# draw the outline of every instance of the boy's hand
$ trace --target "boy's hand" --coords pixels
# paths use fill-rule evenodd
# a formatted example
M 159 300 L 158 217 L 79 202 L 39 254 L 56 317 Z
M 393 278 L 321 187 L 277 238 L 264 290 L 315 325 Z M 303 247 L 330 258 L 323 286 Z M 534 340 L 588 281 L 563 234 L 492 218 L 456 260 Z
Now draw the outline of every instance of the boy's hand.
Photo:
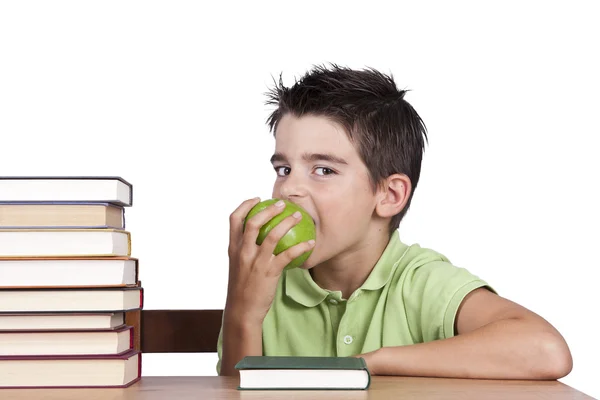
M 363 358 L 367 366 L 371 375 L 378 375 L 377 355 L 379 354 L 381 349 L 377 350 L 352 356 L 350 357 L 357 358 Z
M 229 316 L 249 323 L 261 325 L 273 301 L 276 291 L 278 281 L 285 266 L 297 257 L 310 250 L 314 245 L 314 241 L 304 242 L 290 248 L 275 256 L 273 252 L 280 239 L 295 225 L 301 220 L 300 212 L 286 218 L 270 231 L 260 246 L 256 244 L 257 239 L 260 228 L 275 216 L 284 210 L 285 204 L 281 201 L 273 204 L 246 221 L 244 230 L 244 220 L 248 213 L 261 199 L 254 198 L 243 202 L 230 216 L 230 241 L 228 250 L 229 258 L 229 280 L 226 307 Z

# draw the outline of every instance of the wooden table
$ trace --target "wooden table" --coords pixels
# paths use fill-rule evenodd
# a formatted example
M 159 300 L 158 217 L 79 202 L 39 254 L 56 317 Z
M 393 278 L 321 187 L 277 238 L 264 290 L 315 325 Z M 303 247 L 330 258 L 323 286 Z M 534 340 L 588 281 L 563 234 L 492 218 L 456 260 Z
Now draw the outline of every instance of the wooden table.
M 237 390 L 238 379 L 229 377 L 143 377 L 140 381 L 126 389 L 0 389 L 0 399 L 5 400 L 43 399 L 48 400 L 101 400 L 133 399 L 137 400 L 214 399 L 283 399 L 287 400 L 300 399 L 342 399 L 346 400 L 363 399 L 380 399 L 384 400 L 399 399 L 475 399 L 479 400 L 492 399 L 504 400 L 525 399 L 592 399 L 592 398 L 566 385 L 556 381 L 507 381 L 398 377 L 373 376 L 370 388 L 365 391 L 241 391 Z

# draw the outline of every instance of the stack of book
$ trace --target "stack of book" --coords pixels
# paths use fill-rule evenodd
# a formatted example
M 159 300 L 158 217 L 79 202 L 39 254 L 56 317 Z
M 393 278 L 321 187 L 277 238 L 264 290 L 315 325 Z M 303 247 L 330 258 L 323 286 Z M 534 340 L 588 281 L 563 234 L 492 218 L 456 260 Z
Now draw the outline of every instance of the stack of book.
M 141 355 L 136 345 L 137 331 L 129 322 L 129 314 L 139 313 L 143 304 L 143 290 L 138 280 L 138 260 L 131 257 L 131 237 L 125 226 L 125 208 L 132 205 L 132 185 L 120 177 L 0 177 L 0 387 L 127 387 L 141 378 Z

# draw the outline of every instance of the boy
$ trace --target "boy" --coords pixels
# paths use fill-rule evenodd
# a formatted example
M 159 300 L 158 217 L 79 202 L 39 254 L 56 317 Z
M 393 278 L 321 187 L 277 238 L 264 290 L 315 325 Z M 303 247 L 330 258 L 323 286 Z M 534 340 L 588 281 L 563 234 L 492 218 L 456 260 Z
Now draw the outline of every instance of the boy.
M 568 346 L 557 330 L 538 315 L 496 294 L 487 283 L 462 268 L 455 267 L 442 255 L 432 250 L 401 243 L 397 229 L 409 206 L 419 179 L 424 142 L 427 138 L 424 124 L 413 108 L 403 99 L 405 92 L 398 90 L 392 77 L 373 70 L 352 70 L 334 65 L 329 68 L 316 67 L 289 89 L 280 81 L 270 93 L 269 103 L 278 107 L 267 120 L 276 140 L 275 152 L 271 160 L 276 174 L 272 197 L 289 200 L 305 208 L 315 221 L 317 232 L 316 241 L 301 243 L 276 256 L 272 254 L 276 243 L 299 219 L 291 215 L 272 230 L 261 246 L 255 244 L 259 228 L 283 209 L 275 204 L 249 219 L 244 230 L 243 219 L 259 199 L 246 200 L 230 215 L 229 284 L 218 348 L 219 360 L 217 368 L 220 375 L 237 375 L 234 365 L 247 355 L 363 356 L 372 374 L 495 379 L 557 379 L 571 372 L 572 360 Z M 312 248 L 312 254 L 302 267 L 283 272 L 283 268 L 291 260 Z

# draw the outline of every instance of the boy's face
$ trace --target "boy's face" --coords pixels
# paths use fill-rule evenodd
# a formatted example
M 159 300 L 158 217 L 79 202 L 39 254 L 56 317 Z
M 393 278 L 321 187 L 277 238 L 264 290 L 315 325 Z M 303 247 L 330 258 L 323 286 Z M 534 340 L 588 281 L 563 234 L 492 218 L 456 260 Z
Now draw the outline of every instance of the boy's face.
M 330 260 L 342 260 L 356 251 L 364 250 L 364 246 L 368 246 L 369 233 L 373 232 L 373 220 L 376 201 L 376 195 L 372 190 L 367 168 L 353 145 L 341 125 L 320 116 L 304 116 L 300 118 L 287 114 L 279 122 L 275 136 L 276 140 L 275 153 L 271 160 L 277 175 L 273 189 L 273 197 L 285 199 L 300 205 L 313 217 L 316 227 L 316 244 L 312 254 L 302 268 L 310 268 Z

